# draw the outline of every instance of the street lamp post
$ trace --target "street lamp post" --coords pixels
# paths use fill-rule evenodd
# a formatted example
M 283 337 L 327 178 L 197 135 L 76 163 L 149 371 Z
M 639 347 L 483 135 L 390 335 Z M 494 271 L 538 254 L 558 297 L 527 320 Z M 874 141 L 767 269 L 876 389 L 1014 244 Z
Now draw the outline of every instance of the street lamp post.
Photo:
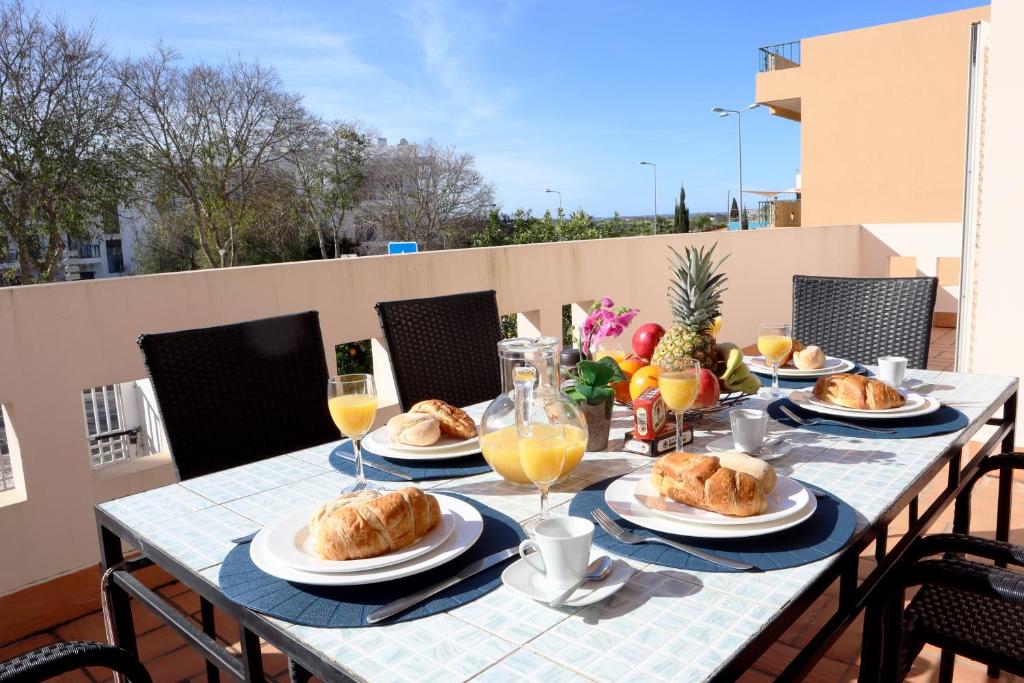
M 560 191 L 547 188 L 544 193 L 553 193 L 558 195 L 559 205 L 559 226 L 561 227 L 563 220 L 562 194 Z
M 654 179 L 654 227 L 653 234 L 658 235 L 658 227 L 657 220 L 658 216 L 657 207 L 657 165 L 654 163 L 646 161 L 641 161 L 639 165 L 645 165 L 653 167 Z
M 710 110 L 714 113 L 716 113 L 721 117 L 727 117 L 732 114 L 736 114 L 737 124 L 738 155 L 739 177 L 739 192 L 740 226 L 743 229 L 745 214 L 742 173 L 742 144 L 741 127 L 742 113 L 749 110 L 761 106 L 757 103 L 754 103 L 741 110 L 737 110 L 715 107 Z

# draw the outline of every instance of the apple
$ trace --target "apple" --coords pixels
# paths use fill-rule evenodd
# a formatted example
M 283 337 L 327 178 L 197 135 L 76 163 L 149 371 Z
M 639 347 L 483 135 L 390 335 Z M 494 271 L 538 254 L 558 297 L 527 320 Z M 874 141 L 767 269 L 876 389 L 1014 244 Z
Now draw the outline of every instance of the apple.
M 658 343 L 665 333 L 665 329 L 660 325 L 656 323 L 647 323 L 639 327 L 634 333 L 632 339 L 632 343 L 633 349 L 637 356 L 649 361 L 653 354 Z
M 694 402 L 692 408 L 708 408 L 717 405 L 721 391 L 719 381 L 716 375 L 711 371 L 705 368 L 701 368 L 698 379 L 698 391 Z

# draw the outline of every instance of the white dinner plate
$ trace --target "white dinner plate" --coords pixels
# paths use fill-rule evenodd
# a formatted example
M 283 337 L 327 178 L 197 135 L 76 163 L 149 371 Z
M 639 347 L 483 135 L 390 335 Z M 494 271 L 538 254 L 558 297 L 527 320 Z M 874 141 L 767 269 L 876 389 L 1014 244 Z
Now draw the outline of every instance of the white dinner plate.
M 641 470 L 624 476 L 614 481 L 605 491 L 605 501 L 614 512 L 634 524 L 659 532 L 696 538 L 742 538 L 766 535 L 796 526 L 810 517 L 816 509 L 816 497 L 810 494 L 807 506 L 787 517 L 764 523 L 735 525 L 711 525 L 682 522 L 649 509 L 636 500 L 633 494 L 638 479 L 650 476 L 650 470 Z
M 693 507 L 661 495 L 652 483 L 649 474 L 637 480 L 634 490 L 634 496 L 642 505 L 655 512 L 681 522 L 712 525 L 743 525 L 770 522 L 792 515 L 804 508 L 812 496 L 802 484 L 786 476 L 779 475 L 776 487 L 767 496 L 767 510 L 764 514 L 745 517 L 735 517 Z
M 437 460 L 454 459 L 480 453 L 479 436 L 468 439 L 461 439 L 444 436 L 434 445 L 421 447 L 398 444 L 392 441 L 385 425 L 372 432 L 365 437 L 363 444 L 368 450 L 377 455 L 393 459 L 410 460 Z
M 434 494 L 441 510 L 441 518 L 438 524 L 418 541 L 400 550 L 376 557 L 341 561 L 321 559 L 313 550 L 313 539 L 308 529 L 308 522 L 320 504 L 302 507 L 269 524 L 265 529 L 268 550 L 275 559 L 288 566 L 301 570 L 322 573 L 348 572 L 369 570 L 405 562 L 428 552 L 441 545 L 454 530 L 455 522 L 453 516 L 446 510 L 451 497 Z
M 851 409 L 829 404 L 819 400 L 814 397 L 811 389 L 791 391 L 788 398 L 796 405 L 807 410 L 821 414 L 858 419 L 898 419 L 922 416 L 935 412 L 941 407 L 941 403 L 936 399 L 912 393 L 906 394 L 907 404 L 896 409 L 871 411 Z
M 775 437 L 771 439 L 766 439 L 764 445 L 756 451 L 747 454 L 762 460 L 771 461 L 783 457 L 792 450 L 793 445 L 781 437 Z M 709 453 L 736 451 L 740 450 L 736 446 L 732 435 L 726 435 L 706 444 L 705 448 Z
M 827 356 L 823 368 L 810 370 L 802 370 L 788 364 L 779 368 L 779 377 L 792 378 L 811 378 L 846 372 L 854 368 L 856 364 L 846 359 Z M 772 368 L 763 356 L 754 356 L 744 360 L 754 373 L 772 376 Z
M 480 537 L 484 524 L 482 516 L 473 506 L 459 499 L 451 498 L 448 510 L 453 517 L 455 525 L 452 533 L 440 546 L 425 554 L 403 563 L 371 570 L 342 573 L 319 573 L 299 570 L 280 563 L 269 553 L 265 529 L 257 533 L 250 546 L 250 555 L 255 565 L 265 572 L 287 581 L 310 585 L 333 586 L 347 586 L 373 584 L 402 578 L 423 572 L 450 561 L 467 551 Z

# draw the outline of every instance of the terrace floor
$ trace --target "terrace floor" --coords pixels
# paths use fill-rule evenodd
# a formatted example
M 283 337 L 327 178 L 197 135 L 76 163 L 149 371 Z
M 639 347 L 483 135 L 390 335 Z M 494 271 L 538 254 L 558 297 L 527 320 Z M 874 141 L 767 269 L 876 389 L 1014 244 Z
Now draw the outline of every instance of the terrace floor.
M 204 661 L 144 608 L 133 605 L 141 656 L 155 681 L 205 681 Z M 837 584 L 826 591 L 812 607 L 759 661 L 741 680 L 751 683 L 773 680 L 831 613 L 838 598 Z M 62 640 L 106 640 L 102 614 L 97 611 L 67 622 L 53 625 L 18 641 L 0 645 L 0 661 L 38 647 Z M 859 672 L 861 624 L 859 619 L 836 643 L 807 679 L 816 682 L 835 682 L 856 681 Z M 991 536 L 994 532 L 996 479 L 990 477 L 979 484 L 972 508 L 975 534 Z M 199 623 L 198 597 L 166 575 L 152 571 L 145 580 Z M 929 367 L 938 370 L 952 370 L 954 359 L 955 329 L 934 328 Z M 917 682 L 938 681 L 939 652 L 927 646 L 908 679 Z M 288 681 L 286 659 L 271 648 L 265 648 L 264 662 L 268 679 L 275 681 Z M 958 657 L 955 678 L 957 682 L 989 681 L 983 666 Z M 218 638 L 238 652 L 237 627 L 226 615 L 217 614 Z M 84 671 L 66 676 L 60 680 L 92 683 L 109 680 L 102 671 Z M 944 474 L 936 478 L 922 495 L 922 510 L 944 486 Z M 906 528 L 905 513 L 891 525 L 888 547 L 892 547 Z M 1024 478 L 1014 483 L 1014 511 L 1024 510 Z M 952 512 L 951 508 L 937 520 L 930 531 L 938 532 L 951 530 Z M 861 559 L 862 574 L 871 571 L 874 563 L 872 545 Z M 1024 544 L 1024 527 L 1011 529 L 1011 540 Z M 1016 681 L 1021 679 L 1005 674 L 999 680 Z

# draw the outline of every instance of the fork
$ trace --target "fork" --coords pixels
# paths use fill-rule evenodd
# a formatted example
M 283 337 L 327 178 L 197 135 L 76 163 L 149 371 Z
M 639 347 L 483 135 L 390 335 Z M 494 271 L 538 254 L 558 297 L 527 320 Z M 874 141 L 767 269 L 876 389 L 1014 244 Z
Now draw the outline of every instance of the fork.
M 682 551 L 709 562 L 734 569 L 741 570 L 755 569 L 753 565 L 709 554 L 697 548 L 655 535 L 651 536 L 643 536 L 626 530 L 613 521 L 606 513 L 599 509 L 595 509 L 592 513 L 594 520 L 607 532 L 620 542 L 627 544 L 652 543 L 659 543 Z
M 822 424 L 828 424 L 850 428 L 872 433 L 893 434 L 897 430 L 888 429 L 870 428 L 855 424 L 832 419 L 820 418 L 806 419 L 800 417 L 783 404 L 779 409 L 800 426 L 812 426 Z
M 246 535 L 231 539 L 232 543 L 237 545 L 251 542 L 260 530 L 259 528 L 255 531 Z M 364 480 L 356 483 L 356 484 L 349 488 L 344 490 L 345 493 L 353 493 L 361 491 L 367 487 L 368 483 Z

